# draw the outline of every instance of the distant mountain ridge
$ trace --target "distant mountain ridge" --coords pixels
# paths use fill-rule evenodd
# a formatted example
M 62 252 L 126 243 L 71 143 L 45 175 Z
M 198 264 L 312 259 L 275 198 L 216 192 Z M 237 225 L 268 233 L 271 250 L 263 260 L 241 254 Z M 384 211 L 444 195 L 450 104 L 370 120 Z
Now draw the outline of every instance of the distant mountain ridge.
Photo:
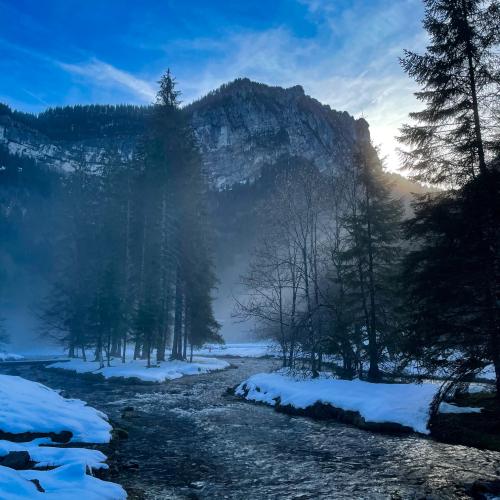
M 270 165 L 285 157 L 303 157 L 323 171 L 350 161 L 357 141 L 369 138 L 368 123 L 363 119 L 355 119 L 346 112 L 335 111 L 306 95 L 300 86 L 288 88 L 272 87 L 245 79 L 239 79 L 223 86 L 184 108 L 190 119 L 200 150 L 205 169 L 213 187 L 220 188 L 255 180 L 260 174 L 263 166 Z M 80 162 L 84 161 L 95 168 L 106 163 L 112 155 L 124 161 L 130 160 L 146 124 L 151 106 L 120 106 L 91 105 L 49 109 L 37 116 L 13 111 L 3 104 L 0 108 L 0 144 L 12 154 L 30 158 L 48 167 L 70 171 Z

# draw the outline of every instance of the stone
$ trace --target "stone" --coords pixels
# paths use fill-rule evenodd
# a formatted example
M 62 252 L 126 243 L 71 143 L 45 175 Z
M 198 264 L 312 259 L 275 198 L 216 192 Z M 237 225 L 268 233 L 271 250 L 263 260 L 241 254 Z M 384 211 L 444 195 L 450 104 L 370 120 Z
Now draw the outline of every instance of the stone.
M 38 491 L 42 493 L 45 493 L 45 489 L 41 486 L 40 481 L 37 479 L 30 479 L 29 481 L 33 483 Z
M 193 481 L 195 482 L 191 482 L 189 486 L 194 489 L 201 489 L 205 486 L 205 482 L 203 481 Z
M 18 470 L 25 470 L 30 468 L 31 463 L 30 454 L 26 451 L 13 451 L 0 458 L 0 465 L 6 467 Z
M 494 498 L 498 498 L 500 495 L 500 480 L 485 481 L 479 480 L 474 482 L 470 489 L 470 493 L 472 497 L 477 500 L 488 500 Z

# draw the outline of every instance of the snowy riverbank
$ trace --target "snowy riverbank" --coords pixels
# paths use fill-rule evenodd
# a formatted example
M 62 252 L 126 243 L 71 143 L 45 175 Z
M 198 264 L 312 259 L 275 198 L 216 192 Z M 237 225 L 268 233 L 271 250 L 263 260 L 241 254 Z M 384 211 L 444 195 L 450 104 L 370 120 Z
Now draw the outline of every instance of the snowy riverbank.
M 356 412 L 365 424 L 395 424 L 422 434 L 429 434 L 428 424 L 430 416 L 430 405 L 440 385 L 430 383 L 416 384 L 377 384 L 356 380 L 350 381 L 331 378 L 307 379 L 291 376 L 284 373 L 261 373 L 252 376 L 237 387 L 235 393 L 249 400 L 300 411 L 309 409 L 318 404 L 325 405 L 344 412 Z M 456 413 L 464 410 L 480 411 L 480 409 L 462 409 L 449 404 L 442 410 L 449 412 L 456 408 Z
M 82 448 L 68 448 L 58 447 L 58 443 L 64 442 L 83 443 L 106 443 L 110 441 L 112 428 L 104 414 L 77 399 L 65 399 L 57 392 L 41 384 L 16 376 L 0 375 L 0 462 L 0 490 L 2 497 L 14 500 L 24 498 L 42 498 L 48 500 L 69 500 L 85 491 L 85 498 L 91 500 L 106 499 L 113 500 L 126 498 L 126 494 L 122 487 L 114 483 L 103 481 L 87 474 L 90 470 L 107 468 L 106 456 L 98 450 Z M 48 467 L 52 470 L 36 470 Z
M 113 378 L 136 379 L 145 382 L 154 382 L 159 383 L 179 378 L 186 375 L 196 375 L 226 369 L 231 365 L 228 362 L 214 358 L 194 357 L 192 362 L 180 361 L 165 361 L 148 368 L 146 360 L 128 360 L 123 364 L 120 359 L 113 359 L 110 367 L 99 368 L 99 363 L 94 361 L 84 361 L 80 359 L 72 359 L 68 361 L 55 363 L 48 365 L 48 368 L 67 370 L 81 374 L 87 374 L 100 375 L 107 379 Z
M 24 359 L 24 356 L 17 354 L 7 352 L 3 351 L 0 351 L 0 362 L 13 361 L 20 361 Z
M 271 342 L 266 343 L 236 343 L 214 344 L 207 344 L 201 348 L 195 350 L 195 354 L 202 355 L 219 356 L 242 357 L 260 358 L 261 357 L 275 357 L 279 356 L 278 350 L 276 346 L 273 346 Z

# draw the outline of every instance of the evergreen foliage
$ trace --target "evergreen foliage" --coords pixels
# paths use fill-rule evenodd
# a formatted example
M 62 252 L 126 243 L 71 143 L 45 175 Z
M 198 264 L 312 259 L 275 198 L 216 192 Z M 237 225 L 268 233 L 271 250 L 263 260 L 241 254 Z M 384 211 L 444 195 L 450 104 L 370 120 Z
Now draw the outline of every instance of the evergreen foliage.
M 487 162 L 492 160 L 491 151 L 495 129 L 492 122 L 497 111 L 500 70 L 498 65 L 500 34 L 500 6 L 497 1 L 469 0 L 423 0 L 426 8 L 423 24 L 430 38 L 430 43 L 424 56 L 407 50 L 401 62 L 403 69 L 423 88 L 415 94 L 418 100 L 425 104 L 424 110 L 409 114 L 416 124 L 403 126 L 400 140 L 412 148 L 403 154 L 404 166 L 412 172 L 415 179 L 431 183 L 454 187 L 462 185 L 479 173 L 485 173 Z
M 497 382 L 497 394 L 500 398 L 500 216 L 499 165 L 496 157 L 498 145 L 498 97 L 500 89 L 498 54 L 500 39 L 500 7 L 497 1 L 463 0 L 426 0 L 424 26 L 429 33 L 431 42 L 425 55 L 406 54 L 402 67 L 424 88 L 416 96 L 427 104 L 425 110 L 411 115 L 418 123 L 403 127 L 401 140 L 412 148 L 404 154 L 405 165 L 419 179 L 440 185 L 447 190 L 441 193 L 422 197 L 415 206 L 415 218 L 407 224 L 406 232 L 413 249 L 406 259 L 405 282 L 409 291 L 407 307 L 409 316 L 408 345 L 412 353 L 418 352 L 428 365 L 440 365 L 452 370 L 460 381 L 465 372 L 473 373 L 487 363 L 494 363 Z
M 60 201 L 60 235 L 57 273 L 52 292 L 48 298 L 44 316 L 49 331 L 59 331 L 58 338 L 67 345 L 70 355 L 76 355 L 79 350 L 85 358 L 88 348 L 94 349 L 94 357 L 103 365 L 113 357 L 125 357 L 128 343 L 133 340 L 135 357 L 143 357 L 151 367 L 154 350 L 157 362 L 163 360 L 173 332 L 172 358 L 186 360 L 188 345 L 198 346 L 208 341 L 221 341 L 218 331 L 219 326 L 213 317 L 211 295 L 215 282 L 210 252 L 209 223 L 205 203 L 205 180 L 201 171 L 201 161 L 187 121 L 178 104 L 174 81 L 168 71 L 161 81 L 157 102 L 152 109 L 139 150 L 130 165 L 121 165 L 118 153 L 112 154 L 101 172 L 90 172 L 83 159 L 76 170 L 64 177 Z

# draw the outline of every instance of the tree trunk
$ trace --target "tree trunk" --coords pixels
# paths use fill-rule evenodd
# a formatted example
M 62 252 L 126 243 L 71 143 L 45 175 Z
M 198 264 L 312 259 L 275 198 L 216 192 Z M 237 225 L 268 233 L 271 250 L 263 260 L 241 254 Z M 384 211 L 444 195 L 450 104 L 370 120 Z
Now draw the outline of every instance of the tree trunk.
M 182 353 L 182 357 L 183 359 L 187 359 L 187 348 L 188 342 L 189 326 L 190 328 L 188 317 L 189 319 L 189 314 L 187 300 L 185 300 L 184 315 L 184 339 Z
M 134 350 L 134 354 L 133 359 L 135 360 L 139 358 L 140 358 L 141 348 L 141 344 L 139 340 L 137 339 L 135 343 Z
M 487 172 L 485 157 L 479 113 L 476 83 L 476 78 L 473 57 L 473 53 L 471 39 L 471 32 L 468 20 L 468 15 L 466 3 L 466 0 L 462 0 L 462 8 L 464 17 L 464 21 L 467 34 L 466 41 L 466 51 L 468 63 L 468 70 L 474 120 L 474 130 L 476 138 L 476 144 L 479 162 L 479 169 L 482 174 Z
M 130 179 L 128 183 L 126 217 L 125 246 L 125 310 L 124 314 L 126 319 L 130 318 L 131 313 L 128 309 L 131 307 L 130 292 L 131 287 L 130 270 L 131 263 L 130 240 L 131 213 L 130 188 Z M 126 351 L 128 336 L 128 321 L 125 321 L 123 332 L 122 345 L 123 343 L 122 358 L 122 363 L 125 363 L 126 359 Z
M 182 352 L 180 349 L 180 344 L 182 332 L 182 323 L 183 301 L 182 285 L 181 280 L 180 271 L 178 267 L 177 270 L 175 296 L 175 308 L 174 329 L 172 351 L 171 355 L 171 359 L 182 359 Z
M 315 343 L 314 335 L 314 331 L 312 323 L 312 315 L 310 294 L 309 287 L 309 278 L 307 256 L 307 249 L 305 244 L 302 248 L 302 257 L 304 272 L 304 291 L 306 299 L 307 313 L 307 322 L 309 333 L 309 341 L 311 346 L 310 359 L 311 369 L 313 378 L 317 378 L 319 375 L 316 368 Z
M 366 190 L 367 216 L 368 248 L 369 267 L 368 268 L 370 307 L 370 326 L 368 331 L 369 339 L 369 347 L 368 345 L 370 366 L 369 367 L 368 376 L 369 380 L 376 381 L 380 379 L 380 371 L 378 365 L 377 329 L 376 311 L 375 288 L 373 250 L 372 241 L 370 199 L 368 188 Z

